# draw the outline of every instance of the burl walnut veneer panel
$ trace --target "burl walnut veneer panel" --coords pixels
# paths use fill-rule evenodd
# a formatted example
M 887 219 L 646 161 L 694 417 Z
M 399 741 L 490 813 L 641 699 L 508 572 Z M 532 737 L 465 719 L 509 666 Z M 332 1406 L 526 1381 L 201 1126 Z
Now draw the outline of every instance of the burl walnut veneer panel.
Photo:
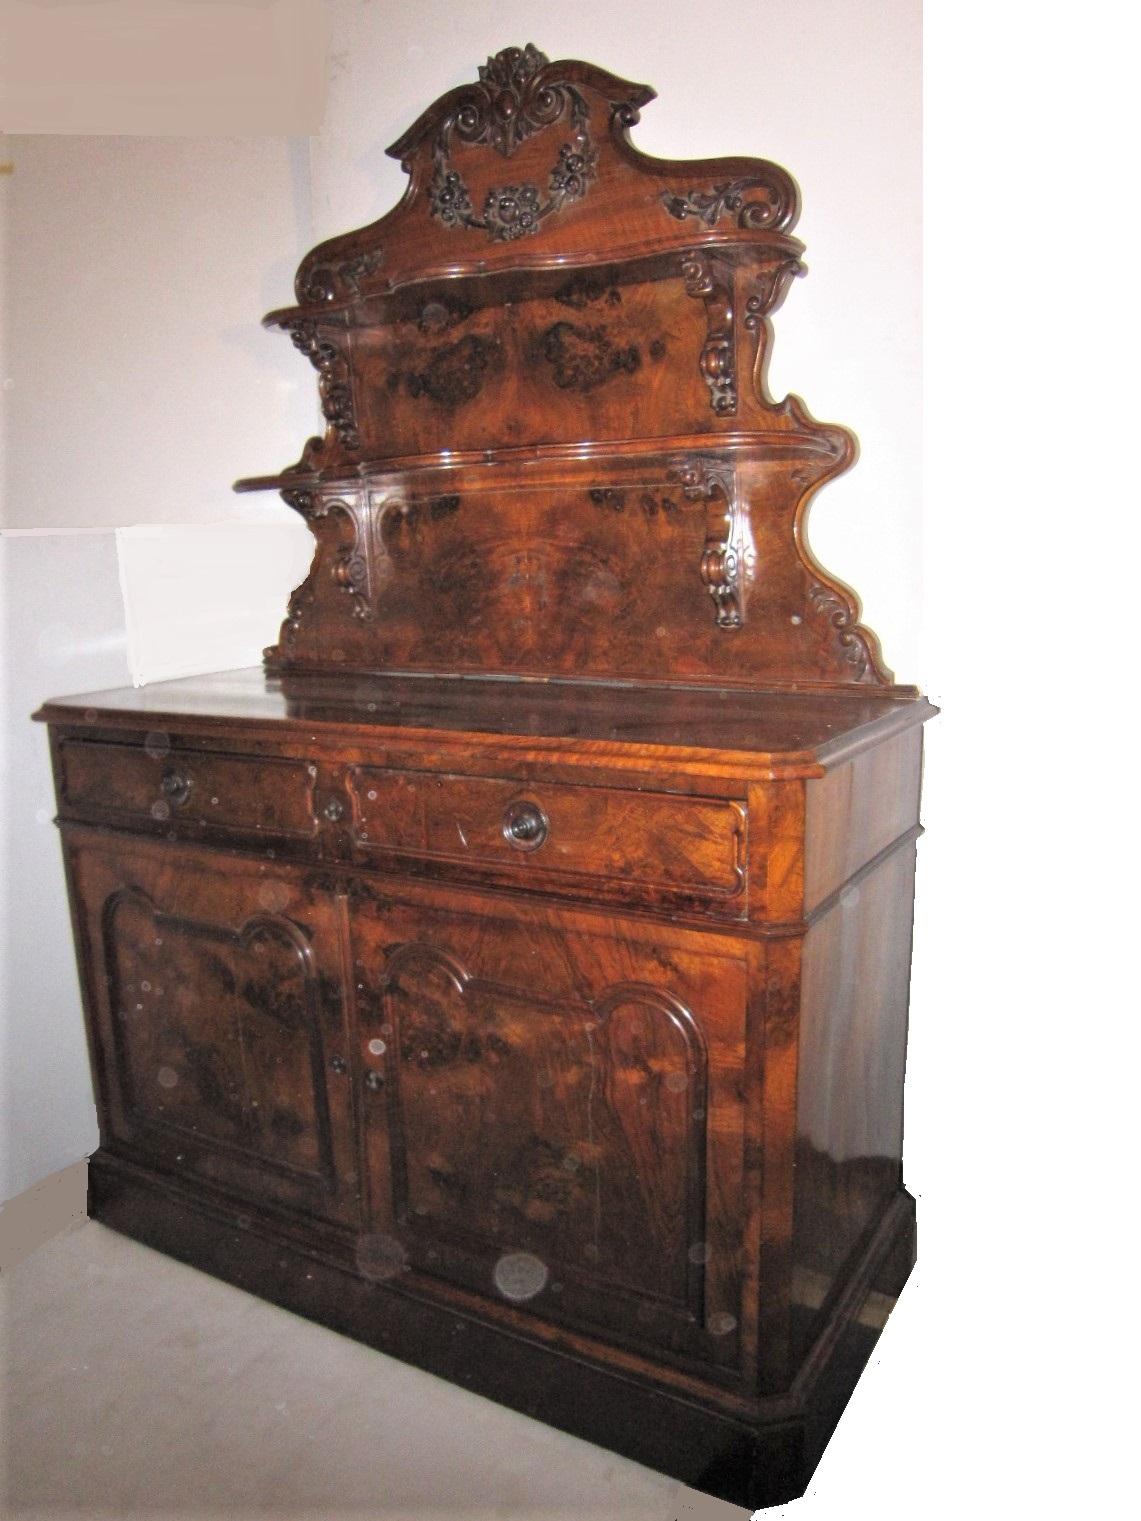
M 116 1228 L 361 1340 L 750 1508 L 801 1494 L 914 1259 L 914 1203 L 901 1184 L 903 1080 L 922 725 L 934 709 L 888 674 L 852 593 L 816 563 L 805 539 L 810 500 L 855 458 L 851 434 L 766 391 L 771 315 L 802 268 L 794 181 L 758 158 L 669 163 L 642 155 L 628 138 L 652 90 L 530 48 L 505 50 L 427 111 L 392 149 L 409 174 L 405 198 L 376 224 L 319 246 L 301 263 L 294 306 L 270 315 L 315 367 L 326 429 L 288 470 L 239 485 L 277 490 L 313 531 L 316 552 L 264 668 L 50 702 L 38 714 L 49 726 L 102 1138 L 91 1166 L 91 1213 Z

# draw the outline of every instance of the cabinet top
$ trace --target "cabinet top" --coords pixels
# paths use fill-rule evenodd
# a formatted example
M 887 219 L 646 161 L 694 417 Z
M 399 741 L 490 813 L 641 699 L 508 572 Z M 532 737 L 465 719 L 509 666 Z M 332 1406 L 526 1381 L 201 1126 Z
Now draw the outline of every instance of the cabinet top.
M 863 692 L 747 691 L 693 687 L 637 687 L 598 682 L 423 676 L 357 677 L 331 675 L 273 678 L 253 668 L 51 700 L 35 715 L 37 719 L 93 735 L 116 730 L 251 737 L 256 729 L 275 739 L 333 739 L 351 747 L 422 741 L 429 732 L 438 743 L 493 745 L 524 757 L 578 753 L 587 764 L 592 757 L 684 770 L 732 767 L 749 776 L 816 775 L 894 732 L 923 722 L 937 711 L 928 701 Z

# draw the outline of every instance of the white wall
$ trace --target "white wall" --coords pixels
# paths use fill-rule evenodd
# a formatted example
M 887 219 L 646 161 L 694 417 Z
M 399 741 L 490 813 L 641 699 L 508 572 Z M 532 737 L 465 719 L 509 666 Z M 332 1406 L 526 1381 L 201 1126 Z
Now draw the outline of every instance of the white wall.
M 310 242 L 307 144 L 303 140 L 52 136 L 9 137 L 0 156 L 12 168 L 0 178 L 3 437 L 0 586 L 4 609 L 4 880 L 9 884 L 0 1029 L 4 1087 L 0 1124 L 0 1202 L 92 1150 L 97 1141 L 54 814 L 45 732 L 27 717 L 45 697 L 254 662 L 276 634 L 289 590 L 304 574 L 312 544 L 305 526 L 278 501 L 234 497 L 229 488 L 235 477 L 289 464 L 316 423 L 313 374 L 285 340 L 258 327 L 263 311 L 288 299 L 293 269 Z

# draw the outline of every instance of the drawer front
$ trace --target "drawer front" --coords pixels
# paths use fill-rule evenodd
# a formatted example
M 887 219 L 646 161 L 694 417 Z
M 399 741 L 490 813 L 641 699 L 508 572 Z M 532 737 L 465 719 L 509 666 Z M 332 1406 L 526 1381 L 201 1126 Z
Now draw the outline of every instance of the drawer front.
M 523 783 L 515 779 L 464 776 L 357 766 L 349 774 L 355 848 L 362 855 L 448 863 L 522 882 L 577 885 L 580 890 L 613 890 L 628 896 L 652 894 L 728 902 L 735 913 L 744 911 L 746 809 L 730 800 L 552 783 Z
M 64 812 L 119 821 L 147 821 L 184 828 L 197 835 L 214 828 L 224 831 L 312 839 L 317 833 L 313 791 L 317 770 L 302 760 L 276 757 L 244 756 L 169 747 L 166 743 L 134 746 L 86 741 L 64 741 L 60 747 L 60 798 Z

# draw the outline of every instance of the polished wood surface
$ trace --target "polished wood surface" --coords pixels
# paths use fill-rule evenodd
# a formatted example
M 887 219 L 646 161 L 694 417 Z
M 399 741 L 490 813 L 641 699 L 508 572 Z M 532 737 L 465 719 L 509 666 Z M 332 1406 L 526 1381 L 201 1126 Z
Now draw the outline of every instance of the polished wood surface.
M 831 692 L 714 689 L 619 684 L 587 680 L 522 680 L 417 676 L 347 676 L 332 672 L 310 677 L 277 677 L 252 668 L 56 699 L 44 704 L 37 717 L 87 735 L 147 725 L 160 752 L 172 733 L 227 732 L 321 743 L 334 736 L 374 749 L 410 742 L 509 750 L 541 749 L 547 757 L 587 754 L 593 766 L 607 758 L 668 759 L 671 764 L 697 763 L 713 770 L 724 762 L 758 774 L 814 775 L 845 755 L 928 719 L 935 711 L 924 699 L 888 698 L 852 687 Z
M 914 1206 L 901 1181 L 903 1071 L 922 726 L 934 711 L 911 687 L 893 685 L 851 593 L 815 563 L 804 537 L 811 496 L 853 461 L 853 439 L 765 390 L 770 315 L 800 269 L 796 187 L 785 171 L 756 158 L 667 164 L 638 153 L 626 134 L 653 93 L 578 62 L 551 63 L 531 48 L 506 50 L 428 111 L 394 148 L 410 174 L 406 198 L 385 219 L 314 249 L 298 271 L 297 306 L 271 315 L 315 366 L 327 430 L 288 471 L 242 484 L 277 489 L 313 530 L 316 554 L 265 667 L 46 702 L 102 1139 L 91 1169 L 91 1212 L 143 1241 L 383 1349 L 753 1509 L 801 1494 L 914 1259 Z

